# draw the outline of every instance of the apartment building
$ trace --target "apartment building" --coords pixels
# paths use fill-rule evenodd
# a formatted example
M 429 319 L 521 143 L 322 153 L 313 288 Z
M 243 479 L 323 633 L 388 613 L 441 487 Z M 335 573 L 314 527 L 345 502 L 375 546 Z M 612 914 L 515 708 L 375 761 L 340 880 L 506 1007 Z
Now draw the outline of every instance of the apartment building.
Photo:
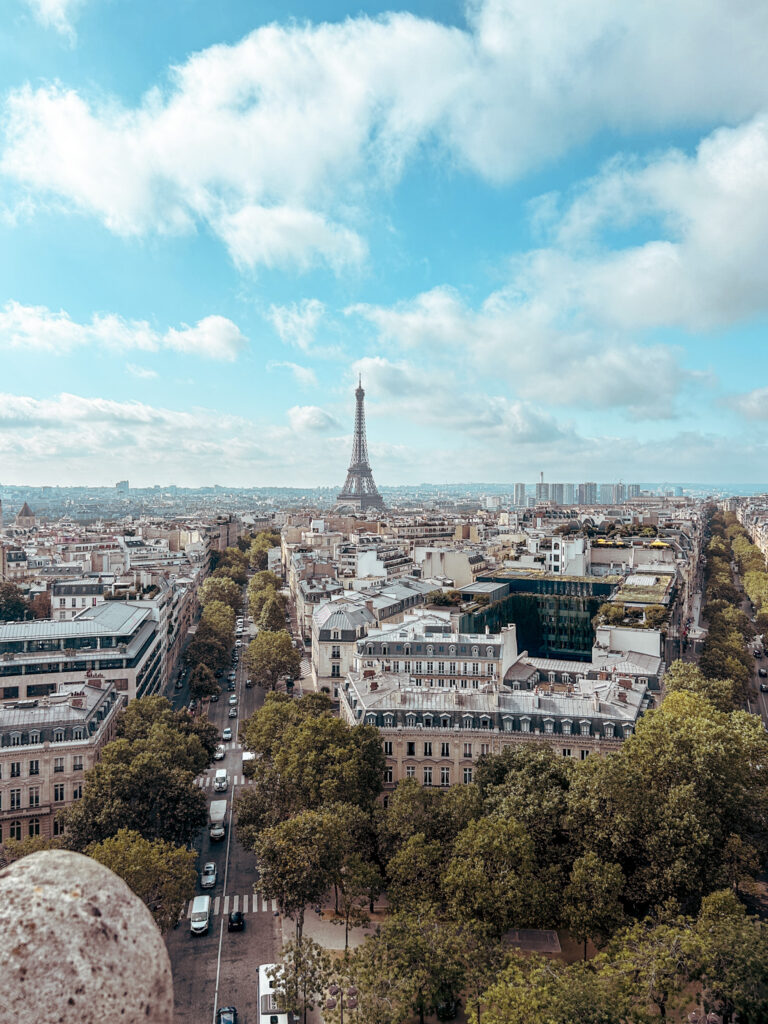
M 84 609 L 93 607 L 104 602 L 104 595 L 105 587 L 103 581 L 97 580 L 76 579 L 54 582 L 51 586 L 51 617 L 57 621 L 67 621 L 72 619 Z
M 123 702 L 112 682 L 94 682 L 61 684 L 58 690 L 45 697 L 0 703 L 0 842 L 38 836 L 51 837 L 58 834 L 57 814 L 82 796 L 84 775 L 98 760 L 102 747 L 115 736 L 117 714 Z
M 500 753 L 506 746 L 545 742 L 563 756 L 584 759 L 591 754 L 614 751 L 633 730 L 646 704 L 644 687 L 627 678 L 592 680 L 579 678 L 566 690 L 556 693 L 553 689 L 509 690 L 490 681 L 477 689 L 445 689 L 399 674 L 366 668 L 348 673 L 339 694 L 341 716 L 350 724 L 376 725 L 381 735 L 386 762 L 384 784 L 385 797 L 401 779 L 416 778 L 422 785 L 444 787 L 472 782 L 478 757 Z
M 326 602 L 315 610 L 312 622 L 311 666 L 315 688 L 321 691 L 326 690 L 336 698 L 341 681 L 353 667 L 357 652 L 357 642 L 376 626 L 376 619 L 372 611 L 362 603 L 342 599 Z
M 468 634 L 452 632 L 449 619 L 434 615 L 419 618 L 414 622 L 405 622 L 393 628 L 370 631 L 366 637 L 357 641 L 355 670 L 402 674 L 415 681 L 415 685 L 453 689 L 475 689 L 491 680 L 502 680 L 507 670 L 518 658 L 516 626 L 507 625 L 497 634 Z

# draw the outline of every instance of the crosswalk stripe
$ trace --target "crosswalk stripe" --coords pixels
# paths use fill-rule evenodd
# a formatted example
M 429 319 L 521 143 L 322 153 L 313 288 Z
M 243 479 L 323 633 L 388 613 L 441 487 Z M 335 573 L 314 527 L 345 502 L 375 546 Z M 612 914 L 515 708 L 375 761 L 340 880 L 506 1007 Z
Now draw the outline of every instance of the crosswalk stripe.
M 277 900 L 273 898 L 272 903 L 272 909 L 273 911 L 277 911 Z
M 190 900 L 186 913 L 186 917 L 189 918 L 191 917 L 192 907 L 194 901 Z
M 258 893 L 239 895 L 228 895 L 224 897 L 212 897 L 211 913 L 213 917 L 221 913 L 226 916 L 230 911 L 240 910 L 243 914 L 249 914 L 249 895 L 251 895 L 250 913 L 270 913 L 277 908 L 277 900 L 268 900 L 262 897 L 260 901 Z M 188 904 L 182 909 L 180 919 L 190 918 L 194 901 L 190 900 Z
M 234 895 L 232 898 L 233 902 L 232 903 L 232 911 L 236 913 L 239 909 L 239 895 Z
M 214 907 L 213 912 L 214 916 L 217 916 L 219 912 L 220 901 L 220 897 L 218 895 L 214 900 Z
M 229 903 L 230 899 L 229 895 L 224 897 L 223 915 L 227 915 L 229 912 Z
M 248 896 L 246 893 L 243 897 L 242 911 L 244 914 L 248 912 Z M 237 899 L 237 897 L 234 898 Z

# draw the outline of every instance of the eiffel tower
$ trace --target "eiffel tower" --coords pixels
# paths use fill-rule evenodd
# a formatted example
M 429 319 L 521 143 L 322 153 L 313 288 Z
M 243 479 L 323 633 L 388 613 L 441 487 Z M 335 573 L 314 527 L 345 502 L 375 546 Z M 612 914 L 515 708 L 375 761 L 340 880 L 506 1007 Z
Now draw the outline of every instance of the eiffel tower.
M 337 497 L 337 506 L 350 506 L 362 511 L 370 508 L 385 509 L 384 502 L 376 487 L 368 459 L 364 406 L 364 398 L 365 394 L 360 377 L 358 386 L 355 392 L 356 402 L 355 424 L 352 454 L 344 487 Z

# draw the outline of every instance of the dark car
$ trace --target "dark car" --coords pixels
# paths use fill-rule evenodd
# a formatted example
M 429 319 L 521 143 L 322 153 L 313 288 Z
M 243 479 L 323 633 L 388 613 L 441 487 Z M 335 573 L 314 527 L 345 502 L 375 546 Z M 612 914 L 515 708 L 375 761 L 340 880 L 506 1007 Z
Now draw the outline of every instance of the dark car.
M 219 695 L 220 694 L 217 693 L 210 695 L 210 699 L 209 697 L 211 703 L 216 702 L 218 702 L 219 698 Z
M 245 919 L 244 914 L 240 911 L 234 911 L 229 914 L 228 923 L 228 931 L 244 931 Z
M 216 1017 L 216 1024 L 238 1024 L 238 1016 L 236 1008 L 232 1006 L 227 1007 L 222 1007 L 217 1010 Z
M 190 702 L 189 705 L 189 710 L 192 711 L 196 710 L 197 706 L 197 700 L 193 698 Z
M 760 691 L 763 692 L 768 692 L 768 684 L 764 683 L 760 683 Z
M 768 675 L 768 669 L 761 667 L 758 670 L 758 675 L 761 677 L 767 677 Z
M 228 683 L 228 687 L 227 688 L 229 692 L 234 692 L 236 689 L 236 682 L 232 681 Z

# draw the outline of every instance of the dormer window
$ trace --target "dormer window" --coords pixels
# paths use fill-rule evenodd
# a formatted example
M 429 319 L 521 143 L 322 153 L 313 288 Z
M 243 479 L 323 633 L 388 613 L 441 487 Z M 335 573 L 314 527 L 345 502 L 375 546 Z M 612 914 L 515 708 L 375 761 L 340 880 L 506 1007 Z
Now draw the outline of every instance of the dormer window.
M 614 734 L 614 723 L 610 722 L 606 722 L 604 725 L 604 732 L 606 738 L 613 738 Z
M 433 655 L 434 651 L 434 647 L 432 645 L 428 645 L 427 648 L 427 655 L 429 656 Z
M 449 654 L 454 655 L 455 655 L 456 651 L 456 646 L 454 645 L 450 645 L 449 648 Z
M 473 657 L 477 657 L 479 654 L 479 647 L 477 646 L 473 646 L 471 652 Z
M 488 648 L 487 646 L 486 653 L 488 658 L 493 658 L 494 654 L 494 652 L 493 647 L 489 646 Z
M 37 744 L 41 742 L 40 735 L 40 731 L 33 731 L 29 733 L 29 744 Z
M 63 742 L 65 737 L 64 729 L 55 729 L 53 732 L 53 742 Z

